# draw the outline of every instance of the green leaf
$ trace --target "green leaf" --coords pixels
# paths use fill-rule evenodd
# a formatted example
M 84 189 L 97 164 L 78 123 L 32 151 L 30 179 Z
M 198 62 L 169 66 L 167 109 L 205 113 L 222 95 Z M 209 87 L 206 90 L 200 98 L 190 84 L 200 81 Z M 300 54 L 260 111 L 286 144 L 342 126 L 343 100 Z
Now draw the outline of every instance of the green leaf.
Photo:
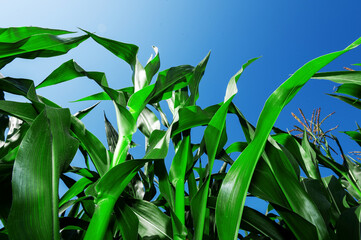
M 190 105 L 195 105 L 196 102 L 199 97 L 199 85 L 200 81 L 203 76 L 210 56 L 210 51 L 205 58 L 195 67 L 194 72 L 190 81 L 189 87 L 190 93 Z
M 138 200 L 133 199 L 131 206 L 132 211 L 136 214 L 139 220 L 139 235 L 144 238 L 147 237 L 151 238 L 156 236 L 156 239 L 173 239 L 172 235 L 172 231 L 170 218 L 161 211 L 158 207 L 151 203 L 146 201 Z
M 118 134 L 117 132 L 112 125 L 108 120 L 104 112 L 105 129 L 107 141 L 110 152 L 114 153 L 118 140 Z
M 356 84 L 343 84 L 337 88 L 336 93 L 345 94 L 352 96 L 358 99 L 361 99 L 361 83 L 360 85 Z
M 129 206 L 123 201 L 118 201 L 116 207 L 115 206 L 116 218 L 117 222 L 118 222 L 117 226 L 118 226 L 121 232 L 123 239 L 127 240 L 131 240 L 138 239 L 138 232 L 139 222 L 138 218 Z
M 75 183 L 61 198 L 59 202 L 59 207 L 60 207 L 77 195 L 85 190 L 86 187 L 92 183 L 94 182 L 89 179 L 84 177 L 75 182 Z
M 170 129 L 169 127 L 167 131 L 158 130 L 154 130 L 151 135 L 149 139 L 149 145 L 147 146 L 147 150 L 145 155 L 144 158 L 146 159 L 150 159 L 155 158 L 164 159 L 167 155 L 169 146 L 170 136 L 171 130 L 170 132 L 171 127 Z
M 154 130 L 160 130 L 160 122 L 157 117 L 149 108 L 145 107 L 141 113 L 140 114 L 137 121 L 137 126 L 141 132 L 145 135 L 145 137 L 149 138 L 151 134 Z
M 58 186 L 60 173 L 70 162 L 73 158 L 78 147 L 78 143 L 69 133 L 71 115 L 68 109 L 54 109 L 46 107 L 42 113 L 37 117 L 31 126 L 23 140 L 16 158 L 14 166 L 12 182 L 13 196 L 13 202 L 9 217 L 8 228 L 11 239 L 59 239 L 58 204 Z M 44 227 L 44 221 L 48 224 Z M 21 227 L 22 231 L 18 231 Z
M 317 79 L 328 80 L 332 81 L 336 83 L 343 84 L 354 84 L 361 85 L 361 71 L 338 71 L 336 72 L 325 72 L 317 73 L 312 76 L 312 79 Z
M 328 54 L 315 59 L 307 63 L 297 71 L 276 90 L 267 100 L 259 118 L 256 130 L 255 137 L 230 168 L 224 180 L 218 197 L 216 211 L 216 218 L 218 233 L 221 240 L 237 238 L 239 226 L 248 189 L 257 162 L 263 151 L 269 135 L 275 122 L 283 107 L 287 105 L 308 80 L 319 70 L 333 60 L 344 53 L 358 46 L 361 42 L 361 37 L 344 50 Z M 318 233 L 320 238 L 326 238 L 328 234 L 320 227 Z M 229 224 L 221 224 L 226 221 Z
M 361 109 L 361 101 L 357 99 L 352 98 L 344 96 L 337 95 L 331 94 L 326 94 L 328 95 L 341 100 L 359 109 Z
M 344 133 L 351 137 L 352 140 L 357 141 L 355 142 L 361 146 L 361 132 L 351 131 L 345 131 Z
M 120 195 L 131 180 L 137 173 L 140 168 L 147 162 L 152 161 L 151 159 L 147 160 L 130 160 L 119 164 L 115 166 L 111 169 L 103 176 L 95 187 L 96 193 L 97 194 L 96 201 L 97 205 L 86 235 L 84 239 L 103 239 L 115 204 Z
M 135 64 L 136 60 L 136 56 L 139 48 L 136 45 L 124 43 L 109 39 L 101 37 L 98 36 L 85 30 L 80 29 L 86 33 L 98 43 L 104 47 L 118 57 L 122 59 L 128 63 L 132 67 L 132 69 Z
M 258 58 L 254 58 L 250 60 L 249 60 L 243 65 L 242 66 L 240 70 L 232 77 L 227 86 L 226 93 L 224 100 L 224 102 L 228 101 L 228 99 L 229 99 L 233 96 L 238 92 L 237 85 L 238 80 L 241 75 L 246 67 L 248 67 L 251 63 L 260 58 L 259 56 Z
M 154 76 L 158 71 L 160 67 L 160 61 L 158 49 L 157 47 L 153 46 L 154 52 L 155 52 L 155 56 L 153 59 L 151 55 L 151 57 L 146 65 L 144 69 L 145 69 L 147 81 L 147 85 L 148 85 L 152 82 L 151 81 Z
M 360 239 L 361 237 L 360 230 L 361 230 L 360 226 L 361 220 L 361 206 L 357 206 L 359 207 L 355 207 L 345 210 L 340 217 L 337 223 L 336 233 L 337 239 Z
M 38 98 L 36 94 L 34 86 L 34 82 L 32 80 L 11 78 L 7 77 L 8 78 L 1 78 L 0 83 L 0 90 L 14 94 L 23 96 L 27 98 L 33 102 L 37 102 Z
M 85 109 L 79 111 L 74 114 L 74 118 L 75 117 L 79 119 L 81 119 L 90 113 L 90 111 L 91 111 L 101 102 L 97 102 L 97 103 Z
M 103 144 L 101 143 L 99 139 L 95 137 L 92 133 L 85 129 L 84 124 L 80 120 L 75 117 L 71 117 L 71 130 L 74 135 L 79 141 L 81 146 L 89 155 L 92 161 L 100 176 L 103 176 L 107 171 L 110 165 L 110 160 L 108 156 L 107 151 Z
M 190 106 L 184 107 L 179 109 L 179 120 L 173 124 L 172 131 L 172 137 L 173 137 L 181 132 L 198 126 L 207 125 L 210 121 L 220 106 L 218 105 L 213 105 L 203 110 L 198 106 Z
M 56 35 L 60 35 L 74 33 L 74 32 L 65 31 L 65 30 L 52 29 L 36 27 L 12 27 L 8 28 L 0 28 L 0 42 L 2 42 L 13 43 L 37 34 L 44 34 L 44 33 Z
M 77 47 L 81 43 L 86 40 L 89 36 L 85 35 L 77 37 L 69 38 L 61 38 L 55 35 L 47 33 L 40 34 L 36 34 L 24 39 L 18 41 L 13 43 L 2 43 L 0 50 L 0 69 L 12 61 L 16 58 L 33 59 L 37 57 L 49 57 L 58 56 L 66 53 L 73 48 Z

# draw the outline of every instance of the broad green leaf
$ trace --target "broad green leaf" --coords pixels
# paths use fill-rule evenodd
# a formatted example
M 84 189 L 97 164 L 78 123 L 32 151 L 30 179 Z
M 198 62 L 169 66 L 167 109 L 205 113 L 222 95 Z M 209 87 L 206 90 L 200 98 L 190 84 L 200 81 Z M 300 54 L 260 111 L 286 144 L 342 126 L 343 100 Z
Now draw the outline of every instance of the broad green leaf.
M 218 233 L 221 240 L 237 238 L 239 226 L 241 219 L 246 196 L 251 179 L 258 160 L 263 151 L 269 135 L 277 118 L 284 106 L 288 104 L 308 80 L 319 70 L 333 60 L 344 53 L 358 46 L 361 42 L 361 37 L 344 50 L 328 54 L 315 59 L 307 63 L 298 70 L 275 91 L 267 100 L 259 118 L 254 139 L 247 147 L 231 167 L 224 180 L 218 197 L 216 211 L 216 218 Z M 324 231 L 324 227 L 318 229 L 319 238 L 327 238 L 328 233 Z M 221 224 L 226 221 L 228 224 Z
M 37 96 L 35 92 L 34 83 L 32 80 L 11 78 L 7 77 L 8 78 L 1 78 L 0 83 L 0 90 L 14 94 L 23 96 L 29 99 L 29 100 L 33 102 L 37 102 L 38 100 Z
M 118 201 L 115 208 L 116 215 L 116 219 L 118 223 L 117 225 L 119 228 L 121 232 L 122 236 L 124 240 L 131 240 L 138 239 L 138 232 L 139 222 L 138 218 L 129 206 L 123 201 Z
M 354 84 L 361 85 L 361 71 L 339 71 L 337 72 L 325 72 L 317 73 L 312 76 L 312 79 L 317 79 L 328 80 L 332 81 L 336 83 L 343 84 Z
M 359 207 L 354 207 L 346 210 L 342 213 L 337 223 L 336 233 L 337 239 L 360 239 L 361 237 L 360 230 L 361 230 L 360 226 L 361 222 L 361 206 L 357 206 Z
M 145 107 L 141 113 L 140 114 L 137 120 L 137 126 L 140 131 L 145 135 L 145 137 L 149 138 L 151 134 L 154 130 L 160 130 L 160 122 L 157 117 L 149 108 Z
M 351 131 L 345 131 L 344 133 L 351 137 L 352 140 L 357 141 L 355 142 L 361 146 L 361 132 Z
M 128 184 L 137 173 L 140 168 L 147 162 L 151 161 L 153 160 L 130 160 L 119 164 L 115 166 L 111 169 L 103 176 L 95 187 L 96 193 L 97 194 L 96 201 L 97 205 L 86 235 L 84 239 L 103 239 L 115 204 L 120 195 Z
M 8 228 L 11 239 L 59 239 L 58 204 L 58 186 L 60 173 L 70 162 L 73 158 L 78 147 L 78 143 L 69 133 L 71 115 L 68 109 L 54 109 L 46 107 L 42 113 L 37 117 L 25 136 L 21 144 L 15 161 L 12 180 L 13 198 L 13 202 L 9 217 Z M 21 227 L 22 231 L 18 232 Z
M 16 58 L 33 59 L 37 57 L 49 57 L 58 56 L 66 53 L 73 48 L 77 47 L 81 43 L 86 40 L 89 36 L 85 35 L 77 37 L 69 38 L 61 38 L 55 35 L 47 33 L 41 34 L 36 34 L 24 39 L 18 41 L 13 43 L 2 43 L 0 51 L 0 69 L 12 61 Z
M 142 160 L 130 160 L 116 166 L 107 172 L 101 179 L 95 188 L 97 192 L 97 200 L 99 201 L 103 198 L 111 197 L 117 199 L 131 179 L 132 179 L 141 167 L 146 163 L 154 160 L 150 159 L 146 159 Z
M 217 105 L 213 105 L 203 110 L 198 106 L 190 106 L 184 107 L 179 109 L 179 120 L 174 123 L 172 129 L 172 137 L 181 132 L 192 128 L 195 127 L 203 125 L 207 125 L 214 115 L 219 108 L 221 106 Z
M 358 99 L 361 99 L 361 84 L 343 84 L 337 88 L 336 93 L 345 94 L 352 96 Z M 360 81 L 361 83 L 361 80 Z
M 147 146 L 147 150 L 145 155 L 144 158 L 147 159 L 152 159 L 156 158 L 163 159 L 167 156 L 169 145 L 171 129 L 169 127 L 167 131 L 158 130 L 154 130 L 151 135 L 149 139 L 149 145 Z
M 44 33 L 56 35 L 60 35 L 74 33 L 74 32 L 65 31 L 65 30 L 52 29 L 36 27 L 12 27 L 8 28 L 0 28 L 0 42 L 2 42 L 13 43 L 37 34 L 44 34 Z
M 133 68 L 136 61 L 136 56 L 139 48 L 136 45 L 124 43 L 109 39 L 101 37 L 89 32 L 82 29 L 80 29 L 86 33 L 98 43 L 104 47 L 118 57 L 124 60 L 125 61 Z
M 302 181 L 302 185 L 303 185 L 306 191 L 317 207 L 322 215 L 323 218 L 326 224 L 329 225 L 331 216 L 330 217 L 331 209 L 331 205 L 329 197 L 327 193 L 327 191 L 322 182 L 317 179 L 303 179 Z
M 341 183 L 335 176 L 332 175 L 321 179 L 323 182 L 329 197 L 331 200 L 332 207 L 331 205 L 330 213 L 333 218 L 331 220 L 335 226 L 335 224 L 337 219 L 338 219 L 342 212 L 346 210 L 346 208 L 344 205 L 344 199 L 346 199 L 348 194 L 342 186 Z
M 284 229 L 278 224 L 266 216 L 255 210 L 251 208 L 245 206 L 244 211 L 244 216 L 242 219 L 241 223 L 241 227 L 244 229 L 251 228 L 251 230 L 255 230 L 263 235 L 268 237 L 271 239 L 284 239 L 284 240 L 293 238 L 292 237 L 292 235 Z
M 151 203 L 146 201 L 138 200 L 131 200 L 132 203 L 130 207 L 135 214 L 139 220 L 139 235 L 144 238 L 146 237 L 160 239 L 173 239 L 173 237 L 170 218 L 161 211 L 158 207 Z

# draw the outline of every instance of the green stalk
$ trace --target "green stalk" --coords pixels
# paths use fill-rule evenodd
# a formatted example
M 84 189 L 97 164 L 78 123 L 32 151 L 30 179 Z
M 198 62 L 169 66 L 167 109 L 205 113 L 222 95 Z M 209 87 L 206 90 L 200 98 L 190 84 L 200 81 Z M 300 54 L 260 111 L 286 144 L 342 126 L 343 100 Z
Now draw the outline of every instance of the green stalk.
M 107 197 L 109 198 L 104 198 L 99 201 L 96 206 L 95 211 L 88 228 L 86 232 L 86 234 L 84 240 L 103 240 L 110 221 L 111 216 L 114 206 L 116 202 L 116 199 L 111 197 Z

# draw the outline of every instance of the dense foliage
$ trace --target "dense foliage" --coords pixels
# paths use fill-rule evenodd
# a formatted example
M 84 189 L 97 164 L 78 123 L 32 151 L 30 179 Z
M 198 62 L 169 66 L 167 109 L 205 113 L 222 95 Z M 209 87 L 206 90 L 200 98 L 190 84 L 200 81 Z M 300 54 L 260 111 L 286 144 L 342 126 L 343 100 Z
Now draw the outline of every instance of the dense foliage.
M 223 239 L 360 239 L 361 199 L 361 164 L 345 155 L 340 148 L 343 159 L 342 165 L 333 158 L 325 135 L 315 135 L 312 129 L 305 127 L 301 139 L 273 126 L 280 112 L 310 78 L 329 80 L 341 84 L 333 96 L 361 109 L 361 72 L 351 71 L 316 73 L 323 67 L 342 54 L 361 44 L 360 38 L 343 50 L 325 55 L 308 62 L 283 83 L 267 100 L 261 113 L 256 127 L 246 120 L 232 100 L 237 92 L 237 82 L 243 72 L 255 59 L 251 59 L 230 79 L 223 102 L 203 109 L 196 105 L 199 96 L 198 87 L 209 58 L 209 54 L 195 67 L 187 65 L 173 67 L 158 73 L 160 62 L 158 49 L 154 46 L 155 54 L 143 68 L 137 57 L 138 46 L 104 38 L 83 30 L 85 34 L 79 37 L 63 38 L 67 31 L 32 27 L 0 29 L 0 69 L 16 58 L 33 59 L 39 57 L 51 57 L 64 54 L 90 38 L 129 64 L 133 72 L 132 78 L 133 86 L 116 90 L 109 86 L 104 72 L 87 72 L 73 60 L 65 62 L 51 73 L 46 79 L 36 86 L 32 80 L 4 77 L 0 79 L 1 140 L 0 145 L 0 218 L 4 226 L 0 231 L 0 239 Z M 97 104 L 72 115 L 68 109 L 62 108 L 50 100 L 37 94 L 37 89 L 69 81 L 78 77 L 86 77 L 99 85 L 102 91 L 81 100 L 113 101 L 117 119 L 117 131 L 105 117 L 107 147 L 89 131 L 81 121 Z M 235 115 L 241 125 L 246 142 L 228 143 L 225 121 L 229 113 Z M 131 147 L 138 148 L 131 140 L 137 130 L 143 134 L 147 144 L 145 156 L 137 160 L 128 152 Z M 247 197 L 255 197 L 270 203 L 266 214 L 244 205 Z M 83 154 L 87 168 L 72 167 L 73 159 L 78 149 Z M 191 130 L 198 126 L 206 126 L 201 142 L 194 142 Z M 28 102 L 5 101 L 3 92 L 24 96 Z M 164 160 L 172 143 L 175 152 L 169 171 L 165 166 Z M 346 133 L 361 146 L 361 128 Z M 333 171 L 334 175 L 323 177 L 319 169 L 320 165 Z M 58 196 L 59 181 L 63 181 L 68 188 L 64 195 Z M 82 176 L 77 182 L 66 174 L 70 172 Z M 216 160 L 223 163 L 220 169 L 213 168 Z M 240 153 L 238 159 L 232 159 L 229 153 Z M 167 104 L 170 111 L 162 111 L 163 101 Z M 208 159 L 207 165 L 200 164 L 200 157 Z M 339 145 L 337 138 L 332 135 L 332 141 Z

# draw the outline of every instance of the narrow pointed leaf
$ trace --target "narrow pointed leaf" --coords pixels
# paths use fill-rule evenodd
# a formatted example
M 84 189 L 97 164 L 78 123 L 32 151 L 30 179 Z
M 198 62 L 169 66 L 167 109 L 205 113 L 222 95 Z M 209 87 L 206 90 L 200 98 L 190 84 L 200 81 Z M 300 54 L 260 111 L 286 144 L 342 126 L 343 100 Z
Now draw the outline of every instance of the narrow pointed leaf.
M 359 109 L 361 109 L 361 101 L 357 99 L 352 98 L 344 96 L 336 95 L 332 94 L 328 94 L 328 95 L 341 100 L 342 101 L 343 101 Z
M 354 84 L 361 85 L 361 71 L 339 71 L 337 72 L 325 72 L 317 73 L 312 76 L 313 79 L 317 79 L 328 80 L 332 81 L 336 83 L 343 84 Z

